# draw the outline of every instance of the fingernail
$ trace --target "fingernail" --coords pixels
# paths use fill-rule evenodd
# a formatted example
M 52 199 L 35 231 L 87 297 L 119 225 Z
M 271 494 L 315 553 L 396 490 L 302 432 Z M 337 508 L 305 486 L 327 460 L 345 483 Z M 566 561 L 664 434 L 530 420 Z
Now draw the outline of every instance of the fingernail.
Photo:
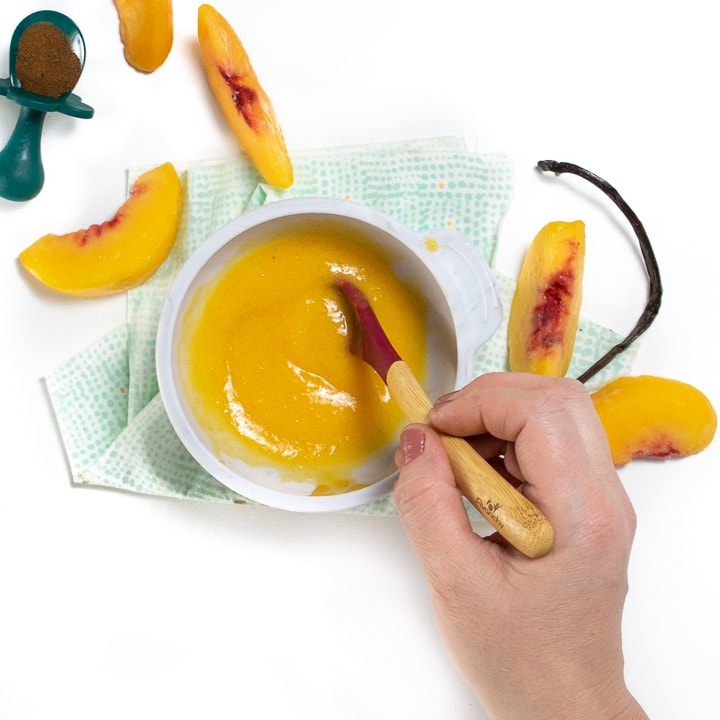
M 425 446 L 425 435 L 423 429 L 419 427 L 408 427 L 402 431 L 400 439 L 400 447 L 403 458 L 403 463 L 406 464 L 423 454 Z
M 435 405 L 441 404 L 449 402 L 455 398 L 460 391 L 456 390 L 445 394 L 441 396 L 435 401 Z
M 431 424 L 444 413 L 443 408 L 449 404 L 455 399 L 459 392 L 458 389 L 440 396 L 429 410 L 429 419 Z

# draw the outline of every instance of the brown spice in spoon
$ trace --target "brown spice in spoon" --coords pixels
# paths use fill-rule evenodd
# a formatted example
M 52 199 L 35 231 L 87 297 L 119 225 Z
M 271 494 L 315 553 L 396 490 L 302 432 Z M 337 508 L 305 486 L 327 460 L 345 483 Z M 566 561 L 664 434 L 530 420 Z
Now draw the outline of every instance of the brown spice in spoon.
M 15 73 L 21 87 L 27 91 L 53 98 L 57 98 L 73 89 L 82 73 L 80 60 L 73 50 L 64 32 L 50 22 L 39 21 L 29 26 L 20 38 L 15 63 Z

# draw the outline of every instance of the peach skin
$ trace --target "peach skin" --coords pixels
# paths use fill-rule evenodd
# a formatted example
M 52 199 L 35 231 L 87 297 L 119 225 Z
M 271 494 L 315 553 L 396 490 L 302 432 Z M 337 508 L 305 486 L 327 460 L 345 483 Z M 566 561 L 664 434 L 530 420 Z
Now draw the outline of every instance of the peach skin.
M 636 458 L 664 458 L 694 454 L 706 448 L 713 439 L 717 426 L 717 415 L 709 399 L 694 386 L 680 381 L 647 375 L 622 377 L 612 381 L 590 395 L 608 437 L 613 463 L 619 467 Z
M 533 240 L 523 260 L 508 318 L 508 335 L 509 367 L 511 371 L 529 372 L 549 376 L 565 376 L 572 357 L 578 325 L 582 294 L 585 248 L 585 227 L 582 221 L 569 222 L 555 221 L 544 226 Z
M 172 0 L 114 0 L 120 23 L 120 33 L 124 48 L 125 57 L 129 65 L 142 72 L 151 73 L 160 67 L 168 57 L 173 43 L 173 21 Z
M 250 159 L 266 182 L 279 188 L 286 188 L 292 185 L 294 178 L 293 167 L 287 151 L 283 133 L 277 121 L 271 101 L 261 86 L 242 43 L 226 19 L 210 5 L 202 4 L 198 11 L 198 37 L 201 54 L 210 87 L 233 132 Z
M 95 297 L 113 294 L 133 288 L 148 279 L 167 257 L 174 243 L 177 231 L 182 194 L 181 183 L 173 164 L 165 163 L 140 175 L 132 186 L 128 200 L 122 205 L 112 219 L 85 229 L 61 235 L 47 234 L 20 253 L 19 259 L 28 272 L 48 287 L 66 294 L 87 297 Z

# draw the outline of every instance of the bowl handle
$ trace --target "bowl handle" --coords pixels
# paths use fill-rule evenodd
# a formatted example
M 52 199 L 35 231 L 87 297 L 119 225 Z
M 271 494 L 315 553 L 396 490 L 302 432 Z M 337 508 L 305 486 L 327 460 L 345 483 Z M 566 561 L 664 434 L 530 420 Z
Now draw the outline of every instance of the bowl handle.
M 458 348 L 458 367 L 457 374 L 458 384 L 464 384 L 472 379 L 475 356 L 479 350 L 498 329 L 503 315 L 502 303 L 494 275 L 482 253 L 463 233 L 457 230 L 445 228 L 419 234 L 419 251 L 436 278 L 447 300 L 455 326 Z

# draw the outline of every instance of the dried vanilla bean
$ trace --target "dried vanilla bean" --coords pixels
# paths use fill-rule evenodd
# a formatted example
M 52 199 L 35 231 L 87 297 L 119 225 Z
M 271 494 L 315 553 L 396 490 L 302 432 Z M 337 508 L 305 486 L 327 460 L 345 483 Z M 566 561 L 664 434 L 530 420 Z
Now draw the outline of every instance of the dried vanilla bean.
M 620 210 L 629 222 L 637 237 L 646 269 L 649 284 L 647 302 L 644 310 L 634 327 L 626 337 L 615 345 L 589 368 L 578 377 L 579 381 L 585 383 L 606 366 L 627 348 L 650 327 L 660 309 L 662 294 L 662 286 L 658 263 L 647 233 L 638 217 L 613 186 L 595 174 L 575 164 L 550 160 L 544 160 L 537 163 L 539 169 L 557 174 L 568 173 L 574 174 L 588 181 L 602 191 Z

